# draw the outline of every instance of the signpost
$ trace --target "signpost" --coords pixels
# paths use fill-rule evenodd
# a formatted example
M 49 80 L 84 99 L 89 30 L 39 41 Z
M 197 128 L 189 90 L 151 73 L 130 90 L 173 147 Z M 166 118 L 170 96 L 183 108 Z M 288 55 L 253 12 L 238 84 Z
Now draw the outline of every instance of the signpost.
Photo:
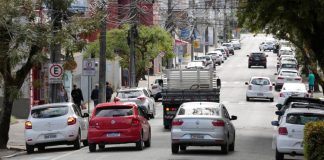
M 49 64 L 49 83 L 52 84 L 57 84 L 62 83 L 62 78 L 64 70 L 62 66 L 62 64 L 52 63 L 53 64 Z
M 83 61 L 82 72 L 83 76 L 88 76 L 88 114 L 90 114 L 90 95 L 91 93 L 90 88 L 93 88 L 89 86 L 91 85 L 89 84 L 92 84 L 92 76 L 95 76 L 96 74 L 95 63 L 95 59 L 84 59 Z M 91 83 L 90 80 L 90 76 L 91 78 Z M 89 116 L 88 119 L 89 121 Z

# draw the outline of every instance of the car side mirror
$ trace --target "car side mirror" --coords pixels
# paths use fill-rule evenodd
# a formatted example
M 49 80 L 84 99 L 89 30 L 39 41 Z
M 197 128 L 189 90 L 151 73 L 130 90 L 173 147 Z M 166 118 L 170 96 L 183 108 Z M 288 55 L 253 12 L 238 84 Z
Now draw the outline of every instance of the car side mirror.
M 247 82 L 245 82 L 245 85 L 249 85 L 249 83 Z
M 89 117 L 89 114 L 88 113 L 84 113 L 82 117 L 85 118 L 85 117 Z
M 275 114 L 279 116 L 282 116 L 283 114 L 283 112 L 281 111 L 276 111 Z
M 272 86 L 275 86 L 275 83 L 272 83 Z
M 249 57 L 249 55 L 246 56 Z
M 150 85 L 153 86 L 153 84 Z
M 274 75 L 278 75 L 278 73 L 274 73 Z
M 231 120 L 237 120 L 237 116 L 232 115 L 230 119 Z
M 268 57 L 268 55 L 265 56 Z
M 271 122 L 272 126 L 279 126 L 279 122 L 277 121 L 273 121 Z
M 276 106 L 278 110 L 281 110 L 283 106 L 282 104 L 277 104 Z
M 216 83 L 217 87 L 221 87 L 221 79 L 218 78 L 216 81 L 217 85 Z

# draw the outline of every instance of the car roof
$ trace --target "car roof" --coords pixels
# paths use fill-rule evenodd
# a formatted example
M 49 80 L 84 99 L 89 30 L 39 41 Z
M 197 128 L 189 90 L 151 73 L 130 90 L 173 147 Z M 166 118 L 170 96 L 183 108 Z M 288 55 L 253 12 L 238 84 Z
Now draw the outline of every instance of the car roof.
M 32 110 L 35 109 L 43 108 L 52 107 L 68 106 L 70 106 L 74 104 L 71 102 L 63 102 L 61 103 L 50 103 L 46 104 L 38 105 L 31 107 Z
M 301 97 L 289 96 L 291 97 L 289 97 L 285 100 L 284 105 L 285 105 L 292 102 L 306 102 L 315 103 L 324 104 L 324 99 L 317 98 Z
M 286 114 L 297 113 L 310 113 L 319 114 L 323 114 L 324 116 L 324 109 L 316 108 L 290 108 L 286 110 L 285 114 L 288 115 Z
M 220 107 L 220 103 L 214 102 L 186 102 L 181 105 L 183 107 L 195 105 L 205 106 L 212 107 Z
M 251 79 L 266 79 L 270 80 L 270 78 L 269 77 L 257 76 L 252 76 Z
M 289 91 L 293 90 L 294 91 L 302 89 L 305 89 L 306 91 L 306 85 L 303 83 L 284 83 L 283 88 L 282 86 L 282 91 Z
M 218 51 L 210 51 L 206 54 L 210 54 L 221 53 L 222 55 L 221 51 L 217 50 Z
M 125 88 L 118 90 L 118 92 L 129 91 L 140 91 L 144 89 L 148 90 L 147 89 L 146 87 L 137 87 L 135 88 Z
M 292 48 L 290 47 L 281 47 L 280 50 L 287 50 L 292 51 Z
M 137 108 L 137 107 L 136 103 L 132 102 L 107 102 L 105 103 L 100 103 L 96 106 L 96 110 L 97 108 L 101 108 L 114 107 L 119 106 L 131 106 Z

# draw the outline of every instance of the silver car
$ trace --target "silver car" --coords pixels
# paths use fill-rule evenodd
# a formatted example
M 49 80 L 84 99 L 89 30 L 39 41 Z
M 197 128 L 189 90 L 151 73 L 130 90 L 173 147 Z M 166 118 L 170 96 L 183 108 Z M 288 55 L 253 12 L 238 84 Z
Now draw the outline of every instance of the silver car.
M 115 98 L 114 97 L 114 101 L 127 102 L 133 102 L 137 104 L 137 105 L 145 108 L 148 112 L 148 114 L 152 115 L 151 119 L 152 117 L 153 119 L 156 113 L 155 106 L 155 101 L 151 92 L 151 91 L 145 88 L 131 88 L 129 89 L 122 89 L 117 91 L 117 94 Z
M 221 151 L 226 155 L 229 151 L 233 151 L 235 146 L 235 129 L 231 121 L 237 119 L 236 115 L 230 117 L 226 108 L 223 104 L 212 102 L 190 102 L 186 103 L 183 103 L 178 110 L 176 115 L 172 122 L 171 136 L 172 146 L 172 153 L 178 153 L 179 149 L 185 151 L 187 146 L 221 146 Z

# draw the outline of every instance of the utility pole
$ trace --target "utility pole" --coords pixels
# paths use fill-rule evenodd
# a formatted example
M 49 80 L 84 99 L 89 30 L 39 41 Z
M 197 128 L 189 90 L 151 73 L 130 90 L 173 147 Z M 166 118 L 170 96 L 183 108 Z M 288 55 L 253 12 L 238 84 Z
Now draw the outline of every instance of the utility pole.
M 167 5 L 168 9 L 167 10 L 167 17 L 165 27 L 167 31 L 171 34 L 172 38 L 174 38 L 175 34 L 175 29 L 174 18 L 172 4 L 173 4 L 173 0 L 168 0 Z M 167 59 L 167 68 L 171 68 L 171 63 L 173 63 L 171 59 Z
M 100 46 L 99 65 L 99 103 L 107 102 L 106 101 L 106 89 L 105 85 L 106 79 L 106 42 L 107 24 L 107 13 L 106 4 L 105 0 L 102 0 L 101 7 L 103 8 L 101 8 L 104 14 L 104 15 L 101 21 L 101 25 L 100 40 Z
M 228 0 L 224 0 L 224 24 L 223 37 L 223 41 L 224 43 L 227 42 L 227 11 L 226 7 L 227 3 L 226 5 L 227 1 Z
M 192 30 L 190 39 L 191 43 L 191 61 L 195 60 L 194 59 L 194 38 L 196 37 L 194 37 L 196 26 L 196 20 L 194 16 L 195 16 L 194 14 L 194 10 L 195 0 L 191 0 L 191 6 L 190 6 L 192 10 L 192 25 L 193 29 Z
M 130 87 L 136 87 L 136 57 L 135 42 L 135 38 L 138 36 L 137 29 L 137 8 L 136 9 L 137 0 L 132 0 L 130 5 L 130 9 L 131 15 L 130 17 L 133 17 L 131 27 L 128 34 L 130 51 Z

